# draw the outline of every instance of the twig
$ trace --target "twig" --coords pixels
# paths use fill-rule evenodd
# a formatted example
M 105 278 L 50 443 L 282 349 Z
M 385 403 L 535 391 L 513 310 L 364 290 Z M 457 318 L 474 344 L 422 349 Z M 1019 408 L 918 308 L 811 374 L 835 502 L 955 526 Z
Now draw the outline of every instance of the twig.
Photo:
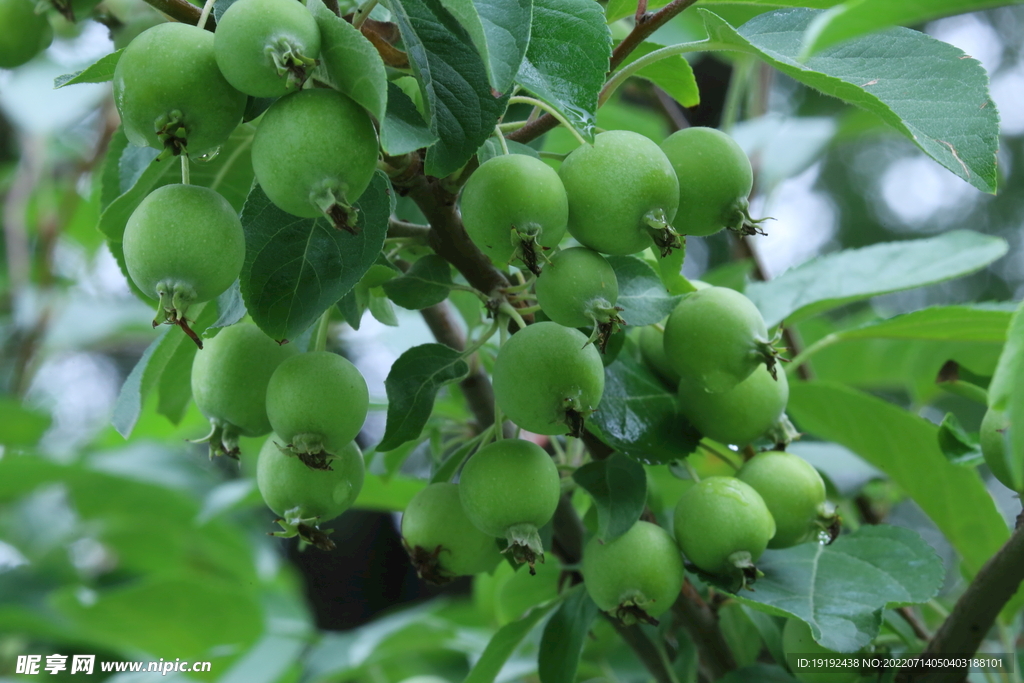
M 144 0 L 149 4 L 156 9 L 164 14 L 177 21 L 193 25 L 197 25 L 202 13 L 202 9 L 184 0 Z M 214 31 L 216 25 L 216 21 L 212 15 L 207 20 L 205 24 L 206 30 Z
M 904 606 L 896 609 L 896 613 L 907 622 L 913 631 L 916 637 L 921 640 L 926 642 L 930 640 L 932 636 L 913 610 L 908 606 Z
M 923 656 L 946 657 L 954 654 L 965 656 L 976 652 L 1001 611 L 1018 590 L 1024 579 L 1024 513 L 1022 513 L 1015 530 L 1005 545 L 984 565 L 958 600 L 949 615 L 931 640 Z M 897 681 L 933 683 L 958 683 L 965 679 L 966 669 L 946 669 L 929 671 L 926 667 L 910 667 L 903 669 Z
M 424 244 L 428 243 L 430 235 L 430 227 L 390 218 L 388 229 L 387 238 L 411 238 Z
M 653 14 L 644 14 L 639 17 L 631 33 L 616 46 L 611 55 L 609 73 L 613 72 L 632 52 L 660 27 L 696 2 L 696 0 L 673 0 L 669 4 Z M 556 118 L 546 113 L 533 121 L 508 135 L 507 139 L 522 143 L 530 142 L 556 127 L 559 123 Z

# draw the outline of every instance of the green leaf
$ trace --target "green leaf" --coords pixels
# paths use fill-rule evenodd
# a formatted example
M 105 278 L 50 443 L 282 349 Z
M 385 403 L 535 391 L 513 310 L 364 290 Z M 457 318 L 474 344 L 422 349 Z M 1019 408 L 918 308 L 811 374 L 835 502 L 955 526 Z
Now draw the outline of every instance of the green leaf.
M 852 652 L 868 644 L 878 634 L 884 608 L 923 603 L 935 596 L 943 583 L 946 568 L 931 546 L 912 530 L 888 525 L 865 526 L 850 534 L 843 535 L 830 545 L 807 543 L 783 550 L 767 550 L 756 564 L 764 576 L 757 579 L 753 591 L 742 591 L 734 596 L 750 606 L 774 614 L 799 618 L 810 625 L 816 641 L 827 648 L 840 652 Z
M 931 519 L 960 555 L 967 576 L 974 576 L 982 566 L 1002 545 L 1008 537 L 1006 525 L 979 476 L 975 471 L 951 464 L 939 449 L 936 425 L 880 399 L 844 386 L 820 382 L 795 382 L 790 385 L 790 397 L 787 412 L 800 430 L 844 446 L 880 470 L 912 498 Z
M 394 475 L 387 478 L 367 473 L 362 487 L 353 507 L 359 509 L 394 512 L 404 510 L 413 497 L 426 486 L 426 482 L 418 479 L 413 479 L 399 475 Z
M 593 140 L 598 98 L 610 63 L 611 39 L 601 6 L 593 0 L 534 0 L 532 31 L 529 48 L 515 80 L 538 98 L 559 111 L 576 130 L 588 140 Z
M 964 430 L 953 413 L 947 413 L 939 427 L 938 438 L 939 446 L 946 458 L 952 463 L 959 465 L 972 467 L 982 463 L 983 459 L 977 435 L 970 434 Z
M 255 323 L 269 336 L 277 340 L 294 339 L 318 319 L 322 312 L 346 295 L 375 261 L 383 245 L 390 215 L 395 205 L 394 194 L 386 177 L 379 171 L 356 204 L 359 210 L 356 236 L 334 228 L 326 218 L 304 219 L 293 216 L 276 207 L 257 184 L 250 193 L 241 216 L 246 236 L 246 257 L 240 278 L 241 290 L 247 308 Z
M 462 683 L 493 683 L 504 665 L 529 632 L 537 625 L 540 620 L 558 604 L 558 599 L 533 608 L 523 617 L 504 626 L 496 632 L 489 642 L 483 653 Z
M 719 683 L 798 683 L 797 679 L 779 666 L 764 664 L 755 664 L 731 671 L 717 681 Z
M 337 302 L 336 306 L 344 319 L 353 329 L 358 331 L 360 327 L 362 317 L 368 307 L 369 294 L 367 288 L 357 283 L 343 298 Z
M 915 143 L 923 151 L 952 172 L 984 192 L 996 192 L 996 153 L 998 145 L 998 115 L 988 92 L 988 77 L 978 61 L 965 55 L 961 50 L 916 31 L 900 28 L 865 36 L 823 51 L 801 63 L 804 32 L 822 12 L 799 8 L 769 12 L 755 17 L 737 30 L 709 11 L 701 10 L 712 43 L 721 49 L 736 49 L 754 54 L 783 73 L 808 86 L 873 113 Z
M 697 106 L 700 102 L 700 92 L 692 69 L 689 63 L 683 55 L 671 55 L 643 68 L 633 75 L 649 81 L 660 88 L 682 106 L 687 108 Z M 622 67 L 664 46 L 646 41 L 632 52 L 622 65 Z
M 589 463 L 577 469 L 572 478 L 590 494 L 594 501 L 597 510 L 599 529 L 598 534 L 606 543 L 614 540 L 629 530 L 642 514 L 647 498 L 647 481 L 644 467 L 638 461 L 614 453 L 611 457 Z
M 429 176 L 444 177 L 459 169 L 468 161 L 492 132 L 506 107 L 507 95 L 495 98 L 492 94 L 486 70 L 467 33 L 438 0 L 392 0 L 390 7 L 406 46 L 414 73 L 423 93 L 431 132 L 440 139 L 428 149 L 424 169 Z
M 449 294 L 452 281 L 450 264 L 441 257 L 431 253 L 415 261 L 406 273 L 383 284 L 383 288 L 389 298 L 404 309 L 420 310 L 437 304 L 445 300 Z
M 464 379 L 471 370 L 460 352 L 441 344 L 430 343 L 414 347 L 405 352 L 395 361 L 385 381 L 385 387 L 389 403 L 384 437 L 376 450 L 381 451 L 391 450 L 407 441 L 418 438 L 432 411 L 437 393 L 446 384 Z
M 934 237 L 873 245 L 859 249 L 841 251 L 814 259 L 788 271 L 768 282 L 748 284 L 745 293 L 759 307 L 769 327 L 784 321 L 791 323 L 849 303 L 881 294 L 928 285 L 975 272 L 1003 256 L 1008 250 L 1006 242 L 1000 238 L 969 231 L 951 231 Z
M 1013 314 L 1010 324 L 1007 341 L 1000 356 L 998 365 L 989 388 L 988 400 L 991 408 L 1005 411 L 1006 419 L 1010 426 L 1004 433 L 1006 469 L 1015 485 L 1013 488 L 1018 491 L 1024 490 L 1024 430 L 1018 426 L 1024 425 L 1024 303 Z
M 676 395 L 668 391 L 660 379 L 636 358 L 633 342 L 629 339 L 616 361 L 605 368 L 605 389 L 597 411 L 587 420 L 587 424 L 609 446 L 641 462 L 648 463 L 666 463 L 692 453 L 701 437 L 678 411 Z
M 17 399 L 7 396 L 0 396 L 0 445 L 18 447 L 26 447 L 36 444 L 51 424 L 51 418 L 42 412 L 25 407 Z
M 170 171 L 177 160 L 156 161 L 157 150 L 138 147 L 129 144 L 124 149 L 118 162 L 119 192 L 116 198 L 109 203 L 100 215 L 99 228 L 110 241 L 120 243 L 129 217 L 142 200 L 154 189 L 159 186 L 164 175 Z M 104 193 L 108 191 L 105 184 Z
M 384 63 L 375 47 L 360 31 L 328 9 L 321 0 L 309 0 L 307 6 L 320 29 L 322 43 L 320 57 L 331 80 L 337 89 L 365 108 L 379 121 L 384 119 L 388 104 L 389 89 Z
M 123 51 L 123 48 L 110 54 L 106 55 L 82 71 L 61 75 L 54 79 L 54 90 L 70 85 L 81 83 L 100 83 L 112 80 L 115 68 Z
M 158 380 L 157 393 L 158 400 L 157 412 L 166 417 L 174 424 L 179 424 L 184 416 L 192 397 L 191 382 L 191 365 L 199 348 L 189 340 L 188 342 L 180 342 L 167 361 L 166 365 Z M 178 331 L 171 330 L 179 336 L 183 336 Z M 209 305 L 206 309 L 215 309 Z
M 469 0 L 441 0 L 442 4 L 459 22 L 467 32 L 483 60 L 491 87 L 498 95 L 508 92 L 524 57 L 530 40 L 530 28 L 532 12 L 532 0 L 489 0 L 485 2 L 473 2 Z
M 378 322 L 391 327 L 398 327 L 399 323 L 395 310 L 391 302 L 381 289 L 371 289 L 368 301 L 368 308 L 371 314 Z
M 669 295 L 660 277 L 647 262 L 637 257 L 612 255 L 606 258 L 615 271 L 619 289 L 617 305 L 623 308 L 621 315 L 628 325 L 636 327 L 658 323 L 671 313 L 681 297 Z
M 124 382 L 114 406 L 111 422 L 117 432 L 127 439 L 130 435 L 141 413 L 146 396 L 156 386 L 160 386 L 162 377 L 168 368 L 175 367 L 180 369 L 182 362 L 180 356 L 175 364 L 174 359 L 180 353 L 188 356 L 189 352 L 186 347 L 192 347 L 194 355 L 195 345 L 181 330 L 171 326 L 164 326 L 159 335 L 146 349 Z M 190 308 L 189 312 L 197 317 L 193 325 L 194 332 L 200 333 L 215 316 L 216 307 L 202 302 Z M 164 400 L 169 412 L 174 401 L 169 397 Z M 164 391 L 171 392 L 175 390 L 169 385 Z M 189 364 L 193 356 L 189 355 Z
M 588 636 L 591 626 L 599 611 L 583 585 L 578 585 L 569 590 L 562 603 L 545 625 L 540 645 L 538 660 L 538 673 L 542 683 L 562 683 L 575 680 L 582 650 Z
M 804 40 L 803 58 L 847 40 L 891 26 L 914 26 L 945 16 L 978 11 L 1007 4 L 1007 0 L 928 0 L 924 2 L 894 2 L 890 0 L 848 0 L 821 14 L 807 28 Z
M 380 137 L 381 146 L 390 156 L 397 156 L 409 153 L 419 149 L 429 147 L 438 141 L 438 137 L 431 131 L 409 96 L 398 86 L 392 82 L 388 82 L 387 111 L 381 124 Z
M 1008 311 L 970 306 L 935 306 L 837 333 L 841 339 L 864 339 L 868 338 L 984 342 L 1002 343 L 1006 340 L 1012 314 Z

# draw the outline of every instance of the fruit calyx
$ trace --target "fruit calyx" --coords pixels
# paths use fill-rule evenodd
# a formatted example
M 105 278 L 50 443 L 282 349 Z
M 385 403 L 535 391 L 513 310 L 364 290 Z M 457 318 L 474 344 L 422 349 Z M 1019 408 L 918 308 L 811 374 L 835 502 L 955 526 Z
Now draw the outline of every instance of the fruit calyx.
M 238 460 L 240 455 L 239 440 L 240 434 L 238 428 L 231 424 L 216 418 L 210 418 L 211 432 L 206 436 L 200 439 L 192 441 L 192 443 L 207 443 L 209 447 L 209 456 L 211 460 L 216 456 L 225 456 Z
M 158 160 L 164 159 L 168 154 L 176 156 L 186 152 L 188 134 L 188 130 L 183 121 L 185 115 L 179 110 L 173 110 L 158 117 L 155 122 L 155 129 L 158 139 L 164 144 L 164 149 L 158 156 Z
M 671 254 L 673 249 L 681 249 L 684 245 L 684 238 L 680 236 L 671 225 L 664 210 L 659 208 L 651 210 L 644 215 L 643 220 L 647 227 L 647 230 L 663 258 Z
M 740 589 L 744 588 L 753 591 L 752 584 L 764 574 L 757 569 L 753 562 L 750 551 L 737 551 L 728 556 L 728 562 L 739 571 L 740 577 Z
M 202 341 L 189 325 L 186 316 L 187 310 L 196 298 L 195 290 L 191 285 L 175 281 L 168 280 L 159 282 L 156 288 L 159 299 L 157 315 L 151 324 L 154 328 L 165 323 L 179 326 L 199 348 L 203 348 Z
M 436 546 L 432 551 L 420 546 L 410 547 L 406 540 L 402 539 L 403 545 L 419 578 L 433 585 L 443 585 L 452 581 L 454 577 L 445 572 L 441 568 L 439 559 L 442 552 L 450 552 L 441 545 Z
M 310 69 L 317 64 L 317 60 L 307 57 L 300 52 L 298 47 L 294 45 L 285 37 L 280 37 L 277 41 L 265 47 L 265 51 L 275 66 L 278 75 L 288 78 L 286 88 L 290 91 L 300 89 L 308 78 Z
M 358 235 L 360 231 L 357 224 L 358 210 L 346 202 L 344 198 L 347 188 L 335 186 L 329 183 L 323 183 L 320 188 L 311 192 L 310 199 L 331 222 L 335 229 L 343 230 L 353 235 Z
M 660 622 L 655 618 L 650 616 L 644 608 L 639 605 L 648 602 L 642 594 L 637 593 L 635 596 L 628 597 L 622 601 L 616 610 L 614 617 L 625 625 L 630 626 L 636 623 L 642 623 L 654 626 L 658 626 Z
M 500 552 L 510 554 L 518 564 L 528 563 L 530 575 L 536 575 L 535 565 L 537 561 L 544 563 L 543 545 L 536 526 L 527 522 L 509 527 L 506 532 L 507 547 Z
M 311 544 L 321 550 L 328 551 L 335 549 L 335 545 L 328 536 L 334 529 L 319 529 L 317 525 L 319 517 L 302 517 L 300 508 L 296 507 L 286 511 L 283 518 L 279 518 L 275 521 L 282 527 L 283 531 L 273 532 L 268 532 L 268 535 L 283 538 L 299 537 L 301 544 Z
M 330 463 L 335 456 L 324 448 L 322 435 L 311 433 L 296 434 L 290 443 L 283 446 L 278 444 L 281 451 L 287 455 L 296 457 L 308 467 L 315 470 L 332 471 Z
M 759 235 L 766 236 L 767 234 L 761 227 L 761 223 L 770 220 L 775 220 L 771 217 L 766 217 L 758 219 L 753 219 L 749 213 L 749 205 L 747 199 L 743 199 L 728 210 L 728 217 L 724 223 L 727 228 L 742 235 L 749 236 Z
M 588 305 L 587 314 L 594 322 L 594 329 L 586 343 L 594 343 L 597 349 L 604 355 L 610 338 L 627 322 L 617 314 L 625 308 L 613 305 L 603 298 L 599 297 L 591 301 Z
M 540 264 L 541 259 L 547 260 L 542 252 L 549 248 L 541 246 L 538 241 L 542 231 L 539 225 L 532 224 L 521 226 L 511 225 L 511 238 L 514 245 L 513 259 L 519 258 L 533 274 L 539 276 L 541 271 Z

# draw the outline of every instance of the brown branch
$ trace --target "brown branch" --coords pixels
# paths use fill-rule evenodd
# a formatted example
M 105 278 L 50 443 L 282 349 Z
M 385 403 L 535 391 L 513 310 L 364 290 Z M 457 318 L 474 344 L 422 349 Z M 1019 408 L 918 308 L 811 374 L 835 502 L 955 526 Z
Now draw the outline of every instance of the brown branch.
M 640 15 L 632 31 L 615 47 L 610 58 L 609 75 L 617 69 L 632 52 L 659 28 L 683 11 L 694 4 L 698 0 L 674 0 L 654 14 L 648 13 Z M 559 122 L 552 116 L 546 113 L 533 121 L 506 136 L 507 139 L 522 143 L 526 143 L 539 137 L 557 126 Z
M 657 683 L 678 683 L 678 679 L 674 674 L 663 652 L 659 650 L 653 641 L 636 625 L 626 626 L 616 619 L 606 614 L 601 614 L 610 622 L 624 642 L 628 644 L 653 677 Z
M 679 623 L 687 632 L 697 648 L 700 666 L 709 680 L 717 680 L 738 666 L 721 630 L 717 615 L 703 599 L 687 578 L 685 579 L 680 595 L 672 608 L 673 612 L 679 619 Z
M 471 240 L 466 233 L 456 206 L 456 196 L 443 187 L 439 180 L 416 174 L 403 189 L 416 203 L 430 224 L 429 244 L 437 254 L 443 257 L 465 276 L 470 285 L 489 296 L 493 296 L 510 284 L 505 275 L 494 267 L 489 260 Z
M 200 18 L 202 9 L 184 0 L 144 0 L 150 5 L 162 13 L 179 22 L 193 25 L 197 25 Z M 205 28 L 210 31 L 214 31 L 216 26 L 216 21 L 212 13 L 211 13 L 207 20 Z
M 479 427 L 484 428 L 493 424 L 495 419 L 493 390 L 490 380 L 479 363 L 472 363 L 470 374 L 459 383 Z M 465 350 L 465 338 L 455 319 L 451 308 L 446 300 L 440 303 L 422 310 L 421 315 L 438 342 L 458 351 Z
M 968 656 L 976 652 L 1003 608 L 1017 592 L 1024 581 L 1024 513 L 1023 511 L 1009 540 L 980 570 L 960 598 L 929 644 L 922 656 L 947 657 L 953 655 Z M 926 667 L 903 668 L 898 681 L 930 683 L 958 683 L 965 679 L 967 669 L 930 670 Z

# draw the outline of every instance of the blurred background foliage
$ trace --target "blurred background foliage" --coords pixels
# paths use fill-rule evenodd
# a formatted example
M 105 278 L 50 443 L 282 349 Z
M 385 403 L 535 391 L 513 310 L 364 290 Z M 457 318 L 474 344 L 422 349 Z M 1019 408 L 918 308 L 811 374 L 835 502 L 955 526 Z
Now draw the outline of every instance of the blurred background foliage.
M 158 413 L 158 396 L 150 396 L 129 443 L 108 424 L 121 385 L 152 338 L 151 308 L 133 296 L 96 227 L 100 203 L 99 167 L 117 122 L 108 84 L 52 89 L 53 77 L 83 68 L 160 18 L 136 0 L 105 0 L 105 11 L 124 25 L 113 34 L 101 23 L 60 24 L 53 47 L 17 71 L 0 71 L 0 195 L 4 230 L 0 250 L 0 441 L 5 449 L 27 448 L 39 457 L 0 456 L 0 677 L 12 677 L 17 654 L 94 653 L 101 659 L 183 659 L 212 661 L 212 672 L 194 677 L 224 683 L 263 683 L 328 680 L 378 683 L 430 672 L 446 680 L 462 680 L 496 629 L 554 594 L 560 567 L 552 560 L 531 580 L 503 565 L 495 575 L 449 585 L 442 596 L 417 580 L 400 545 L 395 514 L 422 485 L 415 477 L 429 471 L 429 449 L 441 447 L 444 424 L 469 418 L 456 387 L 441 396 L 427 442 L 371 459 L 368 482 L 356 508 L 334 522 L 336 553 L 299 552 L 294 542 L 266 537 L 273 515 L 263 507 L 252 477 L 259 441 L 243 442 L 243 463 L 205 458 L 206 447 L 189 443 L 206 432 L 206 421 L 191 403 L 177 426 Z M 978 58 L 988 71 L 1002 120 L 999 195 L 984 195 L 946 171 L 873 117 L 822 96 L 748 59 L 698 55 L 692 60 L 703 102 L 685 111 L 645 82 L 632 81 L 599 113 L 598 126 L 635 130 L 659 141 L 681 125 L 723 125 L 748 151 L 758 174 L 753 213 L 774 216 L 752 255 L 725 234 L 689 240 L 685 274 L 740 288 L 759 271 L 770 278 L 821 253 L 965 228 L 1003 237 L 1012 245 L 1009 255 L 975 275 L 854 305 L 797 325 L 795 332 L 805 345 L 836 331 L 928 305 L 1020 299 L 1024 285 L 1024 6 L 948 18 L 920 28 Z M 952 410 L 968 429 L 977 429 L 983 408 L 935 390 L 934 373 L 951 357 L 977 376 L 990 376 L 1001 348 L 997 344 L 863 340 L 838 343 L 815 357 L 816 376 L 868 389 L 938 420 Z M 961 588 L 952 550 L 919 509 L 863 462 L 836 445 L 802 441 L 793 448 L 824 472 L 849 521 L 868 513 L 918 530 L 946 559 L 950 577 L 937 611 Z M 417 313 L 397 310 L 395 320 L 372 308 L 357 331 L 339 324 L 331 346 L 357 363 L 379 403 L 388 368 L 403 350 L 431 338 Z M 646 672 L 606 622 L 597 621 L 578 678 L 646 681 Z M 724 630 L 742 664 L 751 664 L 762 646 L 757 614 L 733 603 L 720 610 Z M 499 681 L 529 680 L 536 668 L 536 629 L 503 668 Z M 656 513 L 674 503 L 684 485 L 662 468 L 650 469 L 651 501 Z M 701 37 L 692 11 L 660 30 L 665 43 Z M 689 681 L 695 674 L 693 645 L 680 641 L 676 670 Z M 735 26 L 756 13 L 755 8 L 707 3 Z M 561 153 L 575 145 L 567 132 L 557 129 L 535 145 Z M 380 440 L 384 412 L 372 412 L 360 440 L 364 448 Z M 1015 501 L 995 483 L 991 489 L 1009 520 Z M 452 303 L 473 313 L 474 298 L 456 294 Z M 417 220 L 412 204 L 402 202 L 400 218 Z M 137 678 L 119 673 L 108 680 L 129 683 Z M 888 620 L 883 635 L 906 625 Z M 707 473 L 720 465 L 697 463 Z

